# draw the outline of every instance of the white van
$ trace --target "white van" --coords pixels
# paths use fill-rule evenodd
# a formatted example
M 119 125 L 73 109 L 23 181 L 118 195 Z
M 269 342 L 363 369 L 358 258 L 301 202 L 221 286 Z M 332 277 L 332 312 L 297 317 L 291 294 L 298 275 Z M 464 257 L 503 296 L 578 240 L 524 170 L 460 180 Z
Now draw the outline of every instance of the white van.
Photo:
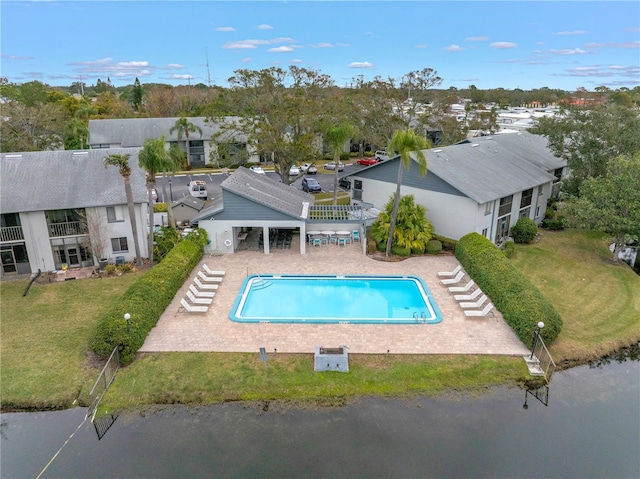
M 206 201 L 208 196 L 205 182 L 200 180 L 189 181 L 188 187 L 189 189 L 189 194 L 194 197 L 200 198 Z
M 390 159 L 390 157 L 387 152 L 388 151 L 382 150 L 377 150 L 375 153 L 375 154 L 374 158 L 379 161 L 385 161 Z

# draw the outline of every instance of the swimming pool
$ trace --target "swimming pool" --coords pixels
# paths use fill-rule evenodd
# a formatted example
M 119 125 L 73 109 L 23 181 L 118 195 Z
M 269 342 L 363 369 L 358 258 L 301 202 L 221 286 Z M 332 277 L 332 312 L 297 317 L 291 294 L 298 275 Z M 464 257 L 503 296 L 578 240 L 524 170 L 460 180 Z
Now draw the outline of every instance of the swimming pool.
M 254 275 L 246 278 L 230 313 L 230 320 L 238 322 L 298 323 L 399 324 L 414 324 L 437 323 L 442 320 L 442 316 L 424 281 L 416 276 L 350 276 L 267 275 Z

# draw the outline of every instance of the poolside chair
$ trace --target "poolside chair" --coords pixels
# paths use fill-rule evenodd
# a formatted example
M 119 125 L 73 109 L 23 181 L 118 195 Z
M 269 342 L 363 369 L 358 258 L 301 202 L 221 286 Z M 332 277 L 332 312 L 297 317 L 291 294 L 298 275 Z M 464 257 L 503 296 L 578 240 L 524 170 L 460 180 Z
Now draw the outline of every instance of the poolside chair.
M 450 292 L 456 293 L 461 293 L 468 292 L 475 284 L 474 280 L 470 280 L 465 286 L 452 286 L 448 288 Z
M 225 271 L 219 271 L 211 270 L 205 262 L 203 265 L 203 267 L 207 275 L 212 276 L 223 276 L 225 275 Z
M 359 231 L 357 230 L 353 230 L 352 233 L 352 237 L 354 242 L 360 242 L 360 238 Z
M 199 277 L 195 277 L 194 280 L 194 284 L 201 290 L 217 290 L 218 288 L 218 284 L 204 284 L 197 278 Z
M 493 305 L 492 303 L 488 303 L 483 310 L 465 310 L 464 312 L 466 316 L 473 317 L 484 317 L 493 309 Z
M 440 280 L 441 284 L 445 285 L 452 284 L 456 284 L 460 282 L 464 276 L 464 272 L 461 271 L 457 273 L 457 275 L 453 278 Z
M 344 237 L 339 237 L 338 240 L 338 246 L 345 246 L 346 244 L 346 238 Z
M 475 289 L 472 294 L 458 294 L 454 295 L 454 299 L 457 301 L 471 301 L 476 299 L 482 292 L 480 288 Z
M 319 238 L 313 238 L 313 246 L 321 246 L 321 239 Z
M 487 296 L 483 294 L 480 299 L 479 299 L 475 302 L 463 302 L 459 303 L 462 308 L 470 309 L 475 308 L 479 308 L 488 300 Z
M 189 300 L 190 300 L 192 304 L 197 305 L 211 304 L 213 300 L 212 298 L 196 298 L 191 291 L 187 291 L 186 295 Z
M 211 291 L 200 291 L 196 288 L 197 287 L 193 284 L 189 286 L 189 290 L 195 297 L 208 298 L 212 298 L 214 297 L 216 293 Z
M 459 264 L 453 271 L 447 272 L 437 272 L 438 276 L 443 277 L 453 277 L 459 273 L 462 269 L 462 266 Z
M 208 311 L 208 306 L 196 306 L 189 304 L 184 298 L 182 299 L 181 300 L 181 305 L 186 311 L 191 312 L 196 312 L 203 313 Z
M 209 282 L 218 282 L 216 283 L 222 282 L 223 278 L 221 277 L 214 277 L 208 276 L 202 271 L 198 271 L 197 275 L 202 281 Z

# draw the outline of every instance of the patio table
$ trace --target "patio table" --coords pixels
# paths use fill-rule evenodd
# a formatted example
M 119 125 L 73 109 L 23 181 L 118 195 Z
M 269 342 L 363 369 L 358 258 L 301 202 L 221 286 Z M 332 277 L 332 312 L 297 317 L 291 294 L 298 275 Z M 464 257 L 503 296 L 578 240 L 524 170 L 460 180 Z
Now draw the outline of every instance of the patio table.
M 321 232 L 319 231 L 315 231 L 316 230 L 312 231 L 307 231 L 306 234 L 310 236 L 321 234 Z

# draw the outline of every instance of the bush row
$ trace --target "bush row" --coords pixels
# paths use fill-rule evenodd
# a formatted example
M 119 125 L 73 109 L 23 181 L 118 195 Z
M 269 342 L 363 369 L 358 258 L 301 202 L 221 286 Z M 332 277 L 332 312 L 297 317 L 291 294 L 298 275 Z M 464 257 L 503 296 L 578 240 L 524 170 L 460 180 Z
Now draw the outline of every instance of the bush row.
M 548 344 L 554 341 L 562 327 L 562 319 L 553 306 L 542 294 L 517 268 L 512 265 L 501 251 L 486 238 L 475 232 L 463 236 L 457 243 L 455 254 L 460 263 L 474 281 L 491 300 L 497 309 L 502 313 L 505 320 L 524 344 L 531 346 L 538 322 L 543 321 L 545 325 L 541 333 L 543 339 Z
M 107 358 L 115 347 L 119 346 L 120 362 L 123 366 L 130 364 L 149 333 L 202 257 L 207 239 L 205 230 L 196 229 L 191 232 L 170 251 L 160 264 L 156 265 L 127 289 L 121 298 L 99 319 L 97 327 L 89 342 L 90 349 L 99 356 Z M 128 322 L 124 319 L 125 312 L 131 316 Z

